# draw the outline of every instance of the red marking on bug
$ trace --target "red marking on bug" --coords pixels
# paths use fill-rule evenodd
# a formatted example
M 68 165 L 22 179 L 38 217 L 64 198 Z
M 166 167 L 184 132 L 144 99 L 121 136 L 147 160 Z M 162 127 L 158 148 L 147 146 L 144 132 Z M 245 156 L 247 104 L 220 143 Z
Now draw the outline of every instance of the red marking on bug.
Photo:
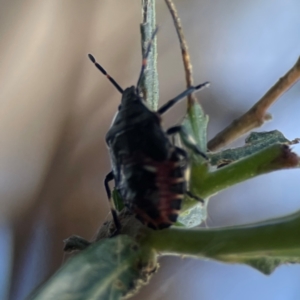
M 178 209 L 172 208 L 172 201 L 181 201 L 183 198 L 184 190 L 176 192 L 172 191 L 171 187 L 179 183 L 184 183 L 185 181 L 183 177 L 173 177 L 172 173 L 177 167 L 178 169 L 177 161 L 167 160 L 168 161 L 158 162 L 147 159 L 147 165 L 151 165 L 152 167 L 156 169 L 156 177 L 155 182 L 158 192 L 158 203 L 156 208 L 160 216 L 154 219 L 149 216 L 146 211 L 140 208 L 136 207 L 134 209 L 135 212 L 142 221 L 147 225 L 151 225 L 159 229 L 162 226 L 166 228 L 172 225 L 175 221 L 170 220 L 170 215 L 178 215 L 180 210 L 181 202 Z

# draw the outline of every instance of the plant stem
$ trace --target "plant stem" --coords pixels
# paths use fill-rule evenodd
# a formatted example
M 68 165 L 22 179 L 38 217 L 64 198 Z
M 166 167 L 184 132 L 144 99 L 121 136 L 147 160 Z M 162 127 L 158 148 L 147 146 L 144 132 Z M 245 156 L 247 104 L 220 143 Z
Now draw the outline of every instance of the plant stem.
M 299 256 L 300 250 L 300 239 L 298 238 L 300 234 L 300 210 L 295 214 L 263 222 L 247 225 L 213 229 L 186 229 L 172 228 L 168 230 L 156 231 L 152 231 L 144 238 L 144 242 L 150 245 L 160 253 L 165 254 L 188 255 L 202 257 L 204 256 L 228 261 L 233 260 L 235 255 L 243 255 L 248 257 L 261 255 L 276 256 L 280 256 L 292 254 Z
M 192 66 L 189 53 L 188 50 L 188 46 L 186 41 L 184 35 L 181 22 L 179 17 L 177 11 L 176 7 L 172 0 L 165 0 L 167 6 L 171 14 L 180 44 L 180 46 L 182 54 L 182 58 L 185 72 L 187 89 L 193 85 L 193 75 Z M 195 98 L 194 94 L 191 94 L 187 96 L 188 100 L 188 108 L 195 102 L 197 101 L 196 96 Z
M 192 165 L 191 170 L 191 178 L 190 185 L 192 193 L 204 199 L 209 197 L 224 189 L 241 182 L 259 175 L 282 169 L 298 167 L 299 165 L 299 159 L 297 155 L 291 151 L 288 145 L 276 144 L 268 147 L 258 152 L 219 169 L 213 172 L 207 172 L 207 168 L 202 164 L 196 165 Z M 183 211 L 194 206 L 196 202 L 192 201 L 186 201 L 184 204 Z

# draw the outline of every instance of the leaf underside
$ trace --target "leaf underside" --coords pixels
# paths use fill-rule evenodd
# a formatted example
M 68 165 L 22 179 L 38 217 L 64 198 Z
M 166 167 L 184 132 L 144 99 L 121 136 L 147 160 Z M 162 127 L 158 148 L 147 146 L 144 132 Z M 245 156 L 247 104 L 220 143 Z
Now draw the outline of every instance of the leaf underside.
M 119 236 L 101 241 L 92 245 L 71 259 L 43 286 L 34 293 L 30 298 L 32 300 L 50 300 L 63 299 L 67 300 L 102 299 L 119 299 L 135 289 L 138 281 L 146 279 L 141 269 L 141 250 L 138 244 L 133 240 L 127 236 L 123 235 Z

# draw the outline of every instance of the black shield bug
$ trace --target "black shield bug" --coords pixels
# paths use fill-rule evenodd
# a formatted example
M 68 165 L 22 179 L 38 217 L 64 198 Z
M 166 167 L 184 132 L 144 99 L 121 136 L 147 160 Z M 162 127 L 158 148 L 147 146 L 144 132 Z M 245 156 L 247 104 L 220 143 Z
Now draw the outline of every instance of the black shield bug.
M 199 85 L 190 87 L 176 97 L 170 100 L 157 111 L 153 111 L 148 108 L 140 92 L 140 85 L 143 78 L 148 56 L 157 29 L 153 35 L 143 59 L 141 71 L 136 87 L 132 86 L 123 90 L 115 80 L 99 65 L 91 54 L 87 55 L 94 64 L 111 82 L 122 95 L 121 104 L 109 130 L 106 135 L 106 141 L 110 154 L 112 169 L 107 175 L 104 182 L 107 194 L 110 202 L 113 218 L 118 232 L 121 226 L 111 198 L 111 192 L 109 185 L 110 180 L 115 180 L 115 187 L 121 196 L 126 207 L 135 214 L 142 223 L 154 229 L 162 229 L 171 226 L 177 219 L 181 206 L 184 194 L 188 193 L 185 172 L 187 165 L 187 155 L 184 150 L 173 145 L 167 135 L 184 132 L 182 126 L 175 126 L 165 132 L 161 126 L 161 115 L 167 111 L 175 104 L 191 93 L 208 86 L 207 82 Z M 193 150 L 206 158 L 206 155 L 201 152 L 193 141 L 186 134 L 186 139 Z

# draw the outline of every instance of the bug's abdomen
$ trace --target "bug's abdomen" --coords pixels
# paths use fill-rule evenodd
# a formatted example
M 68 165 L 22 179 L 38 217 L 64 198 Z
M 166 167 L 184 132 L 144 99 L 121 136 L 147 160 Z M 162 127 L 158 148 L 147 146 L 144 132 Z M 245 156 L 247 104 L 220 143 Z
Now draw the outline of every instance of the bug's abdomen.
M 179 158 L 175 151 L 168 160 L 158 162 L 148 158 L 145 158 L 137 164 L 129 164 L 124 168 L 125 180 L 126 187 L 124 190 L 127 194 L 122 196 L 126 204 L 143 224 L 154 229 L 161 229 L 169 227 L 176 221 L 179 213 L 186 188 L 186 182 L 184 176 L 185 171 Z

